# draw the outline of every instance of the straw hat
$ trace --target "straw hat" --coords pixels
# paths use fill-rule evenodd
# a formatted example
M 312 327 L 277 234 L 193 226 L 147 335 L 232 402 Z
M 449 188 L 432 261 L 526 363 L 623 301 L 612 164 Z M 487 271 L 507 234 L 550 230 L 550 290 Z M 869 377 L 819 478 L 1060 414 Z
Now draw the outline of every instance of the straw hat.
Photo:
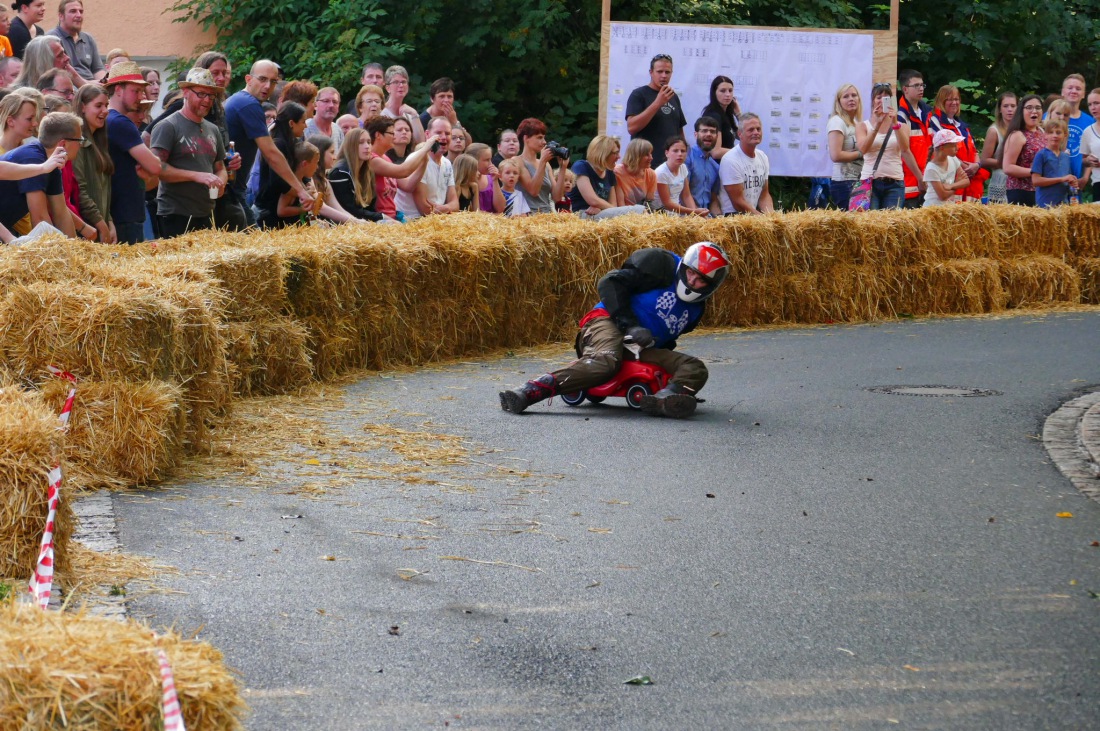
M 126 83 L 135 84 L 143 86 L 149 85 L 143 78 L 140 66 L 136 63 L 132 61 L 125 61 L 114 64 L 110 69 L 106 78 L 102 84 L 107 87 L 115 84 Z
M 188 71 L 185 79 L 178 82 L 178 87 L 182 89 L 193 88 L 205 89 L 211 92 L 220 94 L 224 93 L 224 89 L 218 86 L 215 82 L 210 71 L 207 69 L 199 67 L 194 67 Z

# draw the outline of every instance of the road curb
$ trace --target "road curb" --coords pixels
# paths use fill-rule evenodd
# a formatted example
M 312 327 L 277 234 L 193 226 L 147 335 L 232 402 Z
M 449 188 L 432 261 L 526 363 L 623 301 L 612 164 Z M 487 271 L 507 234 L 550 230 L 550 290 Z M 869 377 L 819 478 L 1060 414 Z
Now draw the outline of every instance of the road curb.
M 72 538 L 89 549 L 106 553 L 119 551 L 120 546 L 112 496 L 108 490 L 100 490 L 94 493 L 85 494 L 78 497 L 73 501 L 73 510 L 79 522 Z M 122 620 L 126 619 L 128 611 L 125 594 L 113 595 L 105 590 L 87 598 L 84 605 L 90 614 Z
M 1043 444 L 1057 467 L 1074 485 L 1085 496 L 1100 502 L 1100 466 L 1096 457 L 1100 452 L 1100 390 L 1074 399 L 1064 404 L 1046 419 L 1043 431 Z

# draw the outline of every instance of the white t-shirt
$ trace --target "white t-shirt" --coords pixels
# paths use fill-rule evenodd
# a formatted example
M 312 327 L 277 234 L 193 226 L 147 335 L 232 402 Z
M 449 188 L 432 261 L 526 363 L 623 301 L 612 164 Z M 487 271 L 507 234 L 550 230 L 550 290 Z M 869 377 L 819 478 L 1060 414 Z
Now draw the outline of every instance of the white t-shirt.
M 839 115 L 834 114 L 830 118 L 827 125 L 827 135 L 834 131 L 841 133 L 843 139 L 841 151 L 849 152 L 857 150 L 855 126 L 847 124 Z M 851 181 L 859 180 L 862 169 L 862 160 L 858 159 L 851 162 L 834 162 L 831 179 L 838 181 L 846 180 Z
M 448 188 L 454 186 L 454 179 L 452 163 L 445 157 L 441 157 L 438 164 L 430 156 L 419 185 L 427 185 L 427 200 L 432 203 L 441 204 L 446 203 Z M 395 200 L 396 208 L 404 214 L 406 222 L 421 217 L 413 195 L 398 188 Z
M 748 157 L 738 145 L 722 157 L 719 171 L 722 188 L 720 192 L 721 209 L 723 213 L 733 213 L 738 212 L 725 189 L 726 185 L 742 184 L 745 201 L 755 209 L 758 203 L 768 179 L 770 168 L 769 161 L 762 149 L 756 148 L 754 157 Z
M 664 184 L 669 186 L 670 201 L 675 204 L 681 204 L 681 195 L 687 180 L 688 173 L 686 164 L 681 164 L 677 172 L 673 174 L 668 167 L 667 161 L 660 165 L 656 170 L 656 179 L 658 184 Z M 660 202 L 660 198 L 658 194 L 658 202 Z
M 1100 136 L 1097 132 L 1095 124 L 1090 124 L 1082 133 L 1080 139 L 1080 152 L 1083 157 L 1087 155 L 1092 155 L 1100 158 Z M 1092 167 L 1090 174 L 1092 184 L 1100 183 L 1100 168 Z
M 938 198 L 934 187 L 931 183 L 935 181 L 945 185 L 954 183 L 959 169 L 962 163 L 959 158 L 953 156 L 946 158 L 945 167 L 941 167 L 931 160 L 927 163 L 924 175 L 924 181 L 929 183 L 925 194 L 924 207 L 943 205 L 956 199 L 958 194 L 951 194 L 945 199 Z
M 873 176 L 877 179 L 903 180 L 904 176 L 897 133 L 891 132 L 877 170 Z M 876 135 L 875 140 L 870 149 L 864 154 L 860 180 L 864 180 L 871 177 L 878 154 L 887 133 L 883 132 Z M 865 130 L 869 135 L 873 130 L 870 122 L 864 121 L 860 123 L 865 125 Z
M 531 213 L 531 209 L 525 197 L 518 188 L 511 193 L 502 189 L 502 193 L 505 199 L 506 205 L 504 215 L 511 217 L 520 217 Z

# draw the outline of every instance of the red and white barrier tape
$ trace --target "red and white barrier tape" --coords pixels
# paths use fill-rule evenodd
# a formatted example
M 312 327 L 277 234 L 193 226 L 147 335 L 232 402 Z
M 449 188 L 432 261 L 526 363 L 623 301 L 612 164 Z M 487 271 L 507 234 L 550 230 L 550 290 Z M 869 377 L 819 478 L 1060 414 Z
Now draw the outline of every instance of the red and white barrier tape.
M 172 669 L 167 656 L 163 649 L 158 649 L 158 658 L 160 669 L 162 688 L 162 704 L 164 720 L 164 731 L 186 731 L 175 685 Z
M 35 570 L 30 582 L 29 590 L 38 606 L 43 609 L 47 609 L 51 593 L 54 568 L 54 547 L 53 543 L 54 525 L 59 504 L 59 491 L 61 480 L 61 474 L 60 465 L 49 471 L 48 508 L 47 521 Z
M 59 506 L 59 498 L 62 475 L 60 463 L 48 473 L 49 484 L 48 491 L 48 514 L 39 554 L 34 572 L 29 584 L 29 590 L 36 604 L 43 609 L 47 609 L 52 591 L 52 584 L 54 572 L 54 549 L 53 538 L 57 513 Z M 74 385 L 69 391 L 59 419 L 62 430 L 66 430 L 76 393 L 75 385 L 77 377 L 52 365 L 46 366 L 51 374 L 68 381 Z

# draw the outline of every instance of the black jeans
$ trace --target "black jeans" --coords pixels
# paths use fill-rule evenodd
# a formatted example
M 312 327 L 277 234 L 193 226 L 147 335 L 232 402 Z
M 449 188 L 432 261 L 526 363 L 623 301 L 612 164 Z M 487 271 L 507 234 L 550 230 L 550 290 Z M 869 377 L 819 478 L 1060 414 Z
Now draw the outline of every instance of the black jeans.
M 169 238 L 181 235 L 190 231 L 208 229 L 213 226 L 209 215 L 204 217 L 181 214 L 158 214 L 160 235 L 163 238 Z

